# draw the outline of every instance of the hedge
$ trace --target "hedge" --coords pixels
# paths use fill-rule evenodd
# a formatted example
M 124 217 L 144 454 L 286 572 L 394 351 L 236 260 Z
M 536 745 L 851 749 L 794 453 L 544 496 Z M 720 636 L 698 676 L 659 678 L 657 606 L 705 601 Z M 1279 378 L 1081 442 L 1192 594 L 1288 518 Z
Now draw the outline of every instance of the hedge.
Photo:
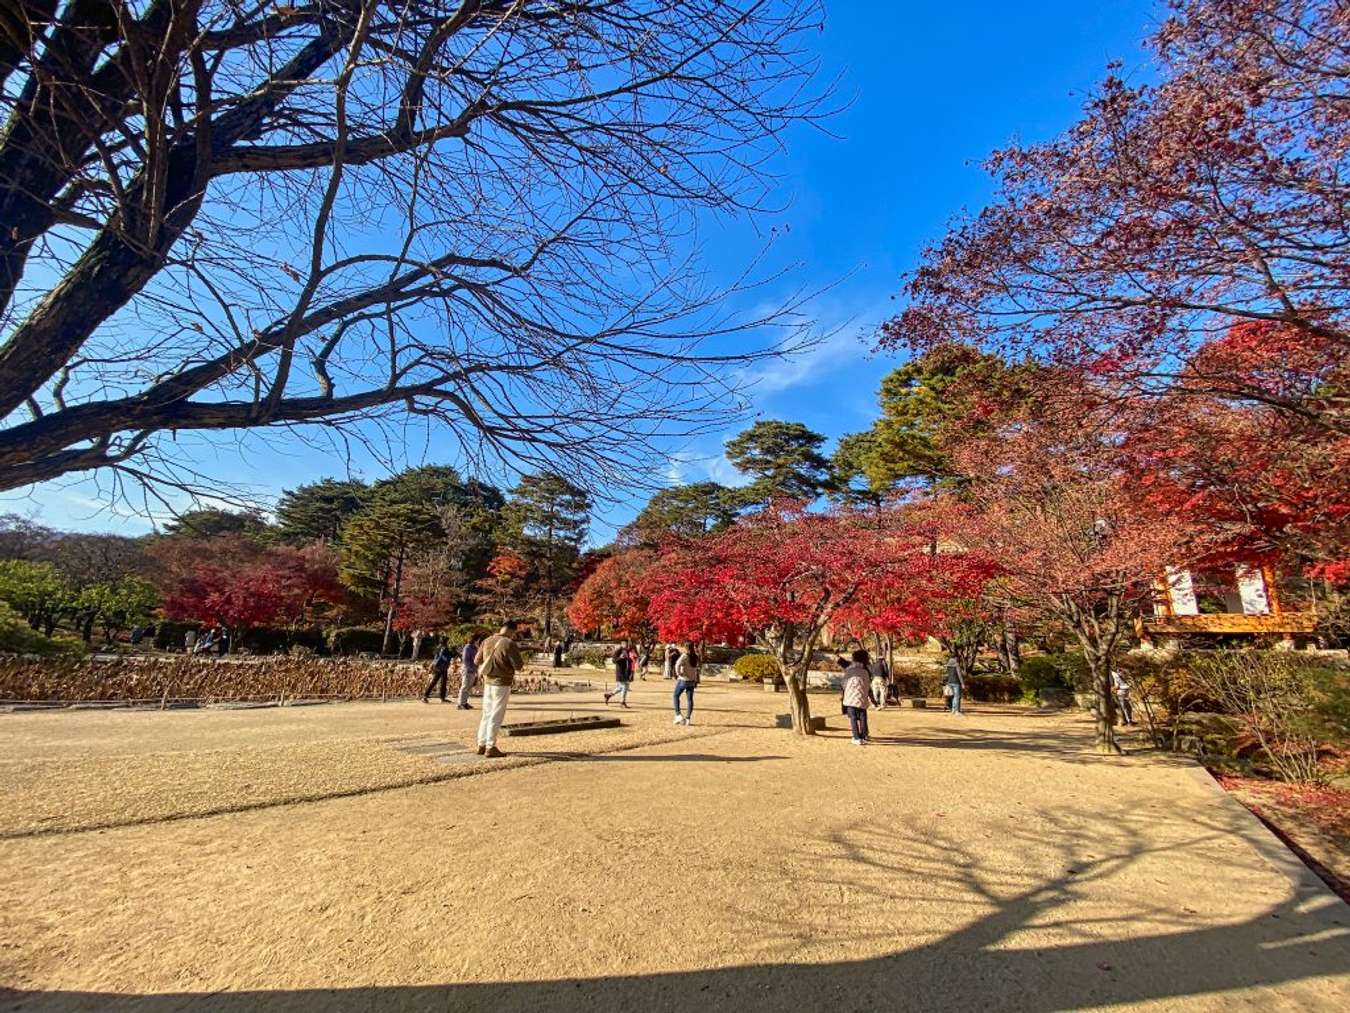
M 333 630 L 329 635 L 328 642 L 329 649 L 333 655 L 379 654 L 383 651 L 384 633 L 383 629 L 372 629 L 364 627 L 346 627 Z
M 1005 703 L 1017 702 L 1022 697 L 1022 684 L 1016 679 L 1001 675 L 975 675 L 966 678 L 966 699 L 978 702 Z M 936 670 L 928 671 L 899 670 L 894 673 L 894 680 L 901 696 L 933 698 L 942 696 L 942 688 L 946 680 L 945 673 Z
M 569 667 L 577 667 L 585 665 L 590 665 L 600 668 L 607 668 L 613 651 L 604 648 L 588 647 L 574 647 L 566 654 L 566 662 Z
M 328 639 L 321 628 L 302 628 L 293 630 L 287 627 L 259 626 L 245 630 L 231 646 L 231 650 L 246 650 L 253 654 L 270 654 L 285 653 L 294 647 L 303 647 L 316 654 L 326 654 L 329 649 Z
M 1023 688 L 1031 694 L 1046 688 L 1062 688 L 1081 691 L 1091 691 L 1087 661 L 1081 654 L 1070 652 L 1029 656 L 1020 662 L 1017 678 Z
M 253 659 L 226 659 L 181 655 L 174 657 L 134 656 L 95 660 L 0 658 L 0 699 L 15 701 L 107 701 L 200 700 L 205 701 L 256 700 L 285 700 L 299 698 L 382 699 L 388 697 L 415 697 L 423 692 L 429 677 L 429 665 L 353 658 L 322 658 L 279 655 Z M 534 675 L 516 678 L 515 692 L 550 692 L 561 688 L 546 676 Z

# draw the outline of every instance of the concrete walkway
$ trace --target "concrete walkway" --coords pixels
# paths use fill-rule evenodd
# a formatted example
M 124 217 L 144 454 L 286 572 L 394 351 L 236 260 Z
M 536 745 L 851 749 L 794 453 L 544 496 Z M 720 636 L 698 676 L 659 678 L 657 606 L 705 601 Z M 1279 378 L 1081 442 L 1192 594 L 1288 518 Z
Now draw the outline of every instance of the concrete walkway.
M 0 716 L 0 773 L 13 788 L 0 804 L 0 977 L 6 1010 L 580 1010 L 1175 1009 L 1343 1009 L 1350 1005 L 1350 911 L 1193 765 L 1165 757 L 1098 758 L 1089 751 L 1090 728 L 1081 719 L 978 706 L 966 719 L 919 711 L 874 713 L 872 747 L 851 747 L 832 697 L 812 698 L 833 729 L 809 740 L 770 727 L 785 701 L 748 687 L 704 686 L 692 730 L 670 725 L 667 682 L 638 683 L 625 729 L 504 742 L 516 756 L 487 764 L 463 753 L 476 715 L 413 702 L 237 712 L 15 714 Z M 513 717 L 604 711 L 599 698 L 568 695 L 528 700 Z

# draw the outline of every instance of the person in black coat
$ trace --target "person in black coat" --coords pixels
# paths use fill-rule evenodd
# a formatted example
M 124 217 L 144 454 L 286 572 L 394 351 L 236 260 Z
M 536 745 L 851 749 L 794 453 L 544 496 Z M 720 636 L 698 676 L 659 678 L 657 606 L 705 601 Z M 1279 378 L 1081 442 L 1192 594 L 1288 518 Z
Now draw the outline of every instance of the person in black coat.
M 432 677 L 423 694 L 423 703 L 429 703 L 432 691 L 439 686 L 439 698 L 444 703 L 448 703 L 448 677 L 450 670 L 453 653 L 445 641 L 441 639 L 432 660 Z

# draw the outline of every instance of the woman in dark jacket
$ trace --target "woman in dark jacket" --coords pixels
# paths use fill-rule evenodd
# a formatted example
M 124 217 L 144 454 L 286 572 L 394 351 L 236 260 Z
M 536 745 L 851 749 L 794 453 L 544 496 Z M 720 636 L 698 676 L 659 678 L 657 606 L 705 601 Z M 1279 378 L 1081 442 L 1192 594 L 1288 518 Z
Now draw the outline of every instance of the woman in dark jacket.
M 616 649 L 612 657 L 615 668 L 615 689 L 603 695 L 607 705 L 612 697 L 618 696 L 621 706 L 628 708 L 627 699 L 629 687 L 633 677 L 633 667 L 628 644 L 625 642 Z

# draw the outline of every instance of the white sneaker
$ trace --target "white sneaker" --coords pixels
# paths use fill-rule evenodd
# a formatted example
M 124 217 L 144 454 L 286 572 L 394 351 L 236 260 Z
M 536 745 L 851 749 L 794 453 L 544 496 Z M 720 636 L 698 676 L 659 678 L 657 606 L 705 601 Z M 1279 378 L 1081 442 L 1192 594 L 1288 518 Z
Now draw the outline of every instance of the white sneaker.
M 686 723 L 683 717 L 677 714 L 674 719 L 673 724 L 677 726 Z
M 683 720 L 683 724 L 687 726 L 692 725 L 692 715 L 686 716 Z
M 855 737 L 851 739 L 852 744 L 861 746 L 863 744 L 861 739 Z

